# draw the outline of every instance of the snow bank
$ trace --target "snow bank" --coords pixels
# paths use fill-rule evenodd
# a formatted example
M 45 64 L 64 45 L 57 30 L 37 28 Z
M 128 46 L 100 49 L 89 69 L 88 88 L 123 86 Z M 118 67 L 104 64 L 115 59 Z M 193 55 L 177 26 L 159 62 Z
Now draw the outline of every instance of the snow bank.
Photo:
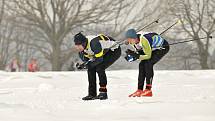
M 35 73 L 17 72 L 13 73 L 7 72 L 0 72 L 0 121 L 93 121 L 97 120 L 104 121 L 141 121 L 145 120 L 150 121 L 214 121 L 215 119 L 215 72 L 214 70 L 196 71 L 156 71 L 153 83 L 153 90 L 154 96 L 151 98 L 128 98 L 128 95 L 136 90 L 137 82 L 137 77 L 138 71 L 134 70 L 126 70 L 122 71 L 107 71 L 108 81 L 108 93 L 109 99 L 102 101 L 98 100 L 90 101 L 82 101 L 81 98 L 87 95 L 87 89 L 88 85 L 86 72 L 39 72 Z

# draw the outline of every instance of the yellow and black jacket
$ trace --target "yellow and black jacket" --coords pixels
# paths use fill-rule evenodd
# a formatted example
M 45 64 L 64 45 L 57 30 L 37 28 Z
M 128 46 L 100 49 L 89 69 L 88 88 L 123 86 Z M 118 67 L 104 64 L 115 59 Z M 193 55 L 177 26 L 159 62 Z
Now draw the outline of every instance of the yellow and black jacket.
M 114 47 L 110 49 L 110 47 L 111 47 L 116 44 L 115 40 L 112 38 L 108 36 L 101 34 L 100 35 L 92 36 L 87 36 L 88 42 L 87 40 L 86 46 L 84 50 L 85 51 L 83 51 L 79 53 L 79 58 L 80 56 L 81 60 L 85 62 L 89 60 L 89 59 L 93 59 L 94 60 L 93 63 L 95 63 L 96 66 L 97 64 L 102 62 L 103 60 L 103 56 L 109 51 L 115 51 L 113 50 L 117 48 L 120 46 L 114 46 Z

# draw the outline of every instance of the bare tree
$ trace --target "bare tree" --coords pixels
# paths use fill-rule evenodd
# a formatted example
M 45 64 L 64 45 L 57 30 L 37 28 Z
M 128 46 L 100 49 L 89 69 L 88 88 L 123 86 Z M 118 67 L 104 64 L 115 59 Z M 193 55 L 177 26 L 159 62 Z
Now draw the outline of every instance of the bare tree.
M 161 2 L 159 1 L 161 0 L 149 0 L 151 1 L 143 0 L 140 1 L 138 0 L 137 1 L 133 0 L 133 2 L 125 9 L 120 9 L 117 14 L 116 18 L 114 20 L 114 26 L 111 32 L 113 36 L 118 36 L 123 33 L 124 35 L 125 30 L 129 28 L 134 28 L 138 30 L 149 23 L 159 18 L 161 18 L 160 15 L 159 11 L 161 7 L 157 3 Z M 151 26 L 147 28 L 153 28 L 153 26 Z M 146 31 L 147 29 L 143 30 Z M 157 26 L 159 25 L 154 25 Z
M 122 0 L 116 1 L 106 0 L 108 1 L 98 0 L 87 0 L 89 1 L 83 0 L 36 0 L 32 1 L 26 0 L 15 0 L 8 2 L 8 4 L 12 11 L 16 15 L 17 19 L 22 20 L 23 26 L 27 27 L 34 28 L 33 32 L 39 37 L 33 37 L 33 41 L 36 41 L 33 46 L 37 48 L 44 56 L 48 60 L 52 63 L 52 70 L 56 71 L 61 69 L 64 64 L 71 56 L 73 52 L 68 50 L 71 48 L 65 48 L 64 43 L 70 43 L 65 38 L 73 31 L 75 31 L 78 27 L 90 25 L 95 24 L 100 24 L 104 22 L 112 21 L 112 19 L 116 16 L 115 12 L 119 10 L 119 8 L 124 8 L 130 4 L 127 2 L 123 2 Z M 30 45 L 33 43 L 29 43 Z
M 171 7 L 170 11 L 173 13 L 170 13 L 182 21 L 182 28 L 188 37 L 190 37 L 196 40 L 195 42 L 197 46 L 198 50 L 197 49 L 198 58 L 197 58 L 199 62 L 202 69 L 206 69 L 210 68 L 208 61 L 209 61 L 210 53 L 209 55 L 210 39 L 210 35 L 214 33 L 215 31 L 215 12 L 214 1 L 212 0 L 177 0 Z M 199 39 L 203 36 L 206 36 L 207 38 L 208 39 L 204 40 Z
M 12 24 L 9 22 L 9 18 L 5 5 L 6 0 L 5 2 L 5 0 L 1 0 L 0 3 L 0 69 L 3 70 L 4 70 L 7 64 L 11 57 L 11 53 L 10 50 L 12 41 L 11 40 L 13 33 L 14 33 L 13 28 L 14 28 Z
M 168 24 L 166 14 L 168 9 L 165 9 L 165 0 L 154 0 L 150 1 L 144 0 L 130 0 L 122 1 L 124 0 L 114 1 L 108 0 L 104 1 L 100 0 L 32 0 L 34 1 L 26 0 L 15 0 L 11 1 L 6 1 L 8 15 L 13 19 L 13 23 L 16 28 L 12 34 L 11 32 L 12 38 L 5 37 L 16 44 L 11 47 L 15 47 L 14 55 L 18 56 L 26 63 L 29 58 L 41 55 L 44 56 L 41 58 L 47 60 L 42 62 L 49 61 L 48 66 L 50 63 L 54 71 L 60 70 L 67 68 L 69 61 L 76 61 L 75 52 L 70 48 L 73 46 L 72 37 L 75 33 L 82 30 L 87 31 L 86 33 L 99 33 L 101 32 L 106 33 L 121 40 L 126 29 L 130 28 L 134 28 L 138 29 L 149 23 L 153 20 L 160 18 L 160 24 L 155 26 L 155 32 L 161 31 Z M 190 63 L 189 59 L 190 55 L 183 55 L 180 57 L 185 59 L 184 63 L 186 64 Z M 182 12 L 178 12 L 183 14 L 183 9 L 175 7 L 178 9 L 182 10 Z M 202 34 L 203 32 L 202 28 L 200 34 Z M 178 17 L 178 13 L 174 17 Z M 153 26 L 149 28 L 153 30 Z M 89 32 L 93 30 L 95 32 Z M 48 65 L 44 63 L 43 65 Z

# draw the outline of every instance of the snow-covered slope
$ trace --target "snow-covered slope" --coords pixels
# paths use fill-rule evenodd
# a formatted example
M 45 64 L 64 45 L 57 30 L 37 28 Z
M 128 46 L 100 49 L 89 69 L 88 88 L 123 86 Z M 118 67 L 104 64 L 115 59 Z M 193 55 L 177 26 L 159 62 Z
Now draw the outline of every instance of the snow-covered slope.
M 155 74 L 153 86 L 153 90 L 154 96 L 151 98 L 144 97 L 140 98 L 128 98 L 128 95 L 136 90 L 137 80 L 137 70 L 125 70 L 123 71 L 107 71 L 108 79 L 108 91 L 109 99 L 102 101 L 98 100 L 90 101 L 82 101 L 81 98 L 87 94 L 87 89 L 88 85 L 86 72 L 49 72 L 27 73 L 16 73 L 0 72 L 0 121 L 96 121 L 94 120 L 103 121 L 144 121 L 142 120 L 151 121 L 215 121 L 215 70 L 205 71 L 156 71 Z

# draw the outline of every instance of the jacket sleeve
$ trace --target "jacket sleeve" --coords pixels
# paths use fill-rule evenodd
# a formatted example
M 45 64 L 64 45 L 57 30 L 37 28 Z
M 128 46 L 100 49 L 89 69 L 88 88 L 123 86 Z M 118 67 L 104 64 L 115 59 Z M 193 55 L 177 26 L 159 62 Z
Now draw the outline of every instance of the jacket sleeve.
M 150 44 L 146 38 L 142 37 L 141 40 L 140 39 L 143 49 L 144 55 L 140 55 L 139 59 L 142 60 L 146 60 L 150 59 L 152 54 L 152 50 Z
M 101 63 L 102 61 L 103 63 L 103 60 L 104 50 L 103 50 L 101 45 L 99 41 L 100 40 L 96 38 L 92 40 L 91 41 L 90 45 L 92 50 L 94 53 L 94 61 L 90 64 L 93 66 L 95 66 Z
M 82 61 L 85 62 L 89 60 L 89 58 L 85 57 L 83 52 L 79 52 L 79 56 Z

